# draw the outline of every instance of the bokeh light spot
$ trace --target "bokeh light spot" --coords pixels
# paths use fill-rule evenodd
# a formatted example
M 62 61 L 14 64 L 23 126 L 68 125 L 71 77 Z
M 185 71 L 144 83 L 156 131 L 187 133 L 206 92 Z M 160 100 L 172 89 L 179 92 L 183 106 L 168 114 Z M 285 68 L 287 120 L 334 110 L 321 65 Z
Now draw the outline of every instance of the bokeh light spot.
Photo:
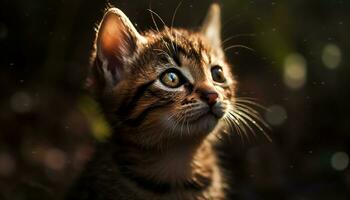
M 46 166 L 51 169 L 54 170 L 60 170 L 64 169 L 65 166 L 67 161 L 66 158 L 66 156 L 64 152 L 60 150 L 55 148 L 51 148 L 50 150 L 49 148 L 45 154 L 45 158 L 44 161 Z
M 322 56 L 322 60 L 324 65 L 329 69 L 336 69 L 339 65 L 342 59 L 342 53 L 340 49 L 337 45 L 333 44 L 327 44 L 323 49 Z
M 287 113 L 285 109 L 282 106 L 278 105 L 271 105 L 267 110 L 265 114 L 265 118 L 268 123 L 275 126 L 278 126 L 283 124 L 287 118 Z
M 15 170 L 15 164 L 16 164 L 14 159 L 13 158 L 13 157 L 6 153 L 0 153 L 0 176 L 10 176 Z
M 284 81 L 285 85 L 289 87 L 291 89 L 299 89 L 305 85 L 307 72 L 306 67 L 306 62 L 303 56 L 299 54 L 295 53 L 296 54 L 292 54 L 288 55 L 285 59 L 284 66 Z
M 32 109 L 32 105 L 33 103 L 32 99 L 27 93 L 23 92 L 16 92 L 11 98 L 10 102 L 12 110 L 18 113 L 23 113 L 28 112 Z
M 337 152 L 333 154 L 331 158 L 331 165 L 333 168 L 334 169 L 338 171 L 341 171 L 347 168 L 349 164 L 349 157 L 347 153 L 343 152 Z

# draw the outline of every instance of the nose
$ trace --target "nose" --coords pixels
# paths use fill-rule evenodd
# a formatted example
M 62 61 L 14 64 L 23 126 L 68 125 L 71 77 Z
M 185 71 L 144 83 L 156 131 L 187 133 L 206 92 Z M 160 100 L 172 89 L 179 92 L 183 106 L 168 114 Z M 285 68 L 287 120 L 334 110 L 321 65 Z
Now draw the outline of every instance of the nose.
M 209 106 L 213 106 L 217 101 L 218 97 L 218 93 L 214 91 L 206 91 L 208 92 L 203 92 L 202 95 L 202 99 L 207 102 Z
M 202 101 L 203 101 L 209 105 L 211 107 L 218 101 L 219 95 L 212 85 L 211 85 L 207 83 L 200 83 L 202 84 L 198 84 L 197 87 L 194 88 L 194 92 L 198 94 Z

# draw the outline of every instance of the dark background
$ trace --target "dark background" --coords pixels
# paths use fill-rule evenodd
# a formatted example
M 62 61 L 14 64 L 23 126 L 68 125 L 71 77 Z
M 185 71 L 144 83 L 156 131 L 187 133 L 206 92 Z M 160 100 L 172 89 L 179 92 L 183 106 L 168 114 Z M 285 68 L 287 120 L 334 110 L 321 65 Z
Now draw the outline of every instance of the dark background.
M 221 148 L 223 163 L 227 170 L 227 176 L 232 186 L 231 193 L 232 199 L 255 200 L 271 199 L 306 200 L 349 200 L 350 181 L 349 156 L 350 150 L 348 145 L 350 136 L 349 98 L 350 70 L 349 64 L 350 36 L 350 0 L 297 0 L 289 1 L 267 0 L 222 0 L 221 4 L 223 11 L 223 38 L 234 37 L 223 46 L 244 45 L 254 50 L 238 46 L 225 51 L 234 68 L 239 84 L 238 96 L 253 97 L 268 109 L 260 111 L 265 120 L 271 124 L 272 130 L 268 133 L 274 141 L 268 142 L 260 133 L 257 137 L 241 138 L 235 133 L 225 139 Z M 83 81 L 87 72 L 95 25 L 101 18 L 107 3 L 102 0 L 60 0 L 55 1 L 39 0 L 2 0 L 0 6 L 0 200 L 51 199 L 60 199 L 94 150 L 92 136 L 102 141 L 110 132 L 98 110 L 98 106 L 91 100 L 83 89 Z M 162 17 L 166 24 L 170 25 L 173 14 L 180 1 L 150 0 L 110 0 L 112 4 L 123 10 L 140 31 L 154 27 L 148 7 L 152 9 Z M 178 10 L 174 25 L 188 28 L 199 26 L 211 1 L 184 0 Z M 161 22 L 156 19 L 160 27 Z

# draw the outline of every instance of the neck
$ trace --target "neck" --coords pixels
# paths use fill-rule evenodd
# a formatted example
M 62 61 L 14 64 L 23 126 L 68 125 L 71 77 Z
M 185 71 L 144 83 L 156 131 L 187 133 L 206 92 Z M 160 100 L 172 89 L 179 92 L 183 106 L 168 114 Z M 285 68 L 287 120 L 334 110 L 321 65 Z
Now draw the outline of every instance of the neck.
M 156 184 L 162 184 L 161 190 L 166 190 L 163 188 L 186 187 L 205 187 L 210 184 L 214 163 L 216 162 L 214 153 L 213 155 L 211 144 L 205 139 L 199 142 L 190 141 L 168 145 L 167 148 L 157 149 L 147 149 L 137 145 L 131 145 L 128 143 L 118 144 L 115 153 L 115 161 L 120 162 L 118 166 L 124 166 L 122 171 L 125 175 L 132 174 L 135 179 L 134 181 L 143 183 L 146 185 L 151 186 L 152 182 Z

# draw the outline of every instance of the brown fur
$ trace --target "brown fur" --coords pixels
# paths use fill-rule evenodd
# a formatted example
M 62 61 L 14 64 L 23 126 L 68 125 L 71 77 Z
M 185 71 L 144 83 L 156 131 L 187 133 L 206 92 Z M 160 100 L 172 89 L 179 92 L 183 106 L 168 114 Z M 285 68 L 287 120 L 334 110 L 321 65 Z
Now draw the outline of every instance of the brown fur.
M 224 125 L 222 118 L 226 118 L 227 108 L 235 103 L 235 84 L 230 67 L 225 58 L 221 45 L 218 41 L 220 34 L 218 17 L 220 13 L 217 5 L 213 5 L 201 30 L 197 31 L 169 28 L 165 28 L 161 31 L 149 31 L 139 35 L 120 11 L 111 9 L 105 16 L 100 26 L 96 41 L 96 51 L 93 55 L 90 82 L 89 87 L 99 102 L 107 119 L 113 128 L 114 132 L 110 141 L 99 145 L 95 157 L 87 167 L 76 187 L 70 195 L 70 199 L 133 200 L 138 199 L 182 199 L 186 200 L 225 199 L 224 189 L 226 185 L 224 179 L 217 162 L 217 157 L 212 147 Z M 165 89 L 158 83 L 161 70 L 178 64 L 179 69 L 189 74 L 191 81 L 184 83 L 183 88 L 178 90 Z M 203 104 L 203 92 L 212 91 L 217 92 L 223 115 L 217 118 L 212 114 L 204 114 L 200 116 L 194 106 Z M 220 84 L 212 80 L 211 69 L 214 65 L 222 67 L 226 80 L 226 84 Z M 205 31 L 214 31 L 216 35 L 207 36 Z

